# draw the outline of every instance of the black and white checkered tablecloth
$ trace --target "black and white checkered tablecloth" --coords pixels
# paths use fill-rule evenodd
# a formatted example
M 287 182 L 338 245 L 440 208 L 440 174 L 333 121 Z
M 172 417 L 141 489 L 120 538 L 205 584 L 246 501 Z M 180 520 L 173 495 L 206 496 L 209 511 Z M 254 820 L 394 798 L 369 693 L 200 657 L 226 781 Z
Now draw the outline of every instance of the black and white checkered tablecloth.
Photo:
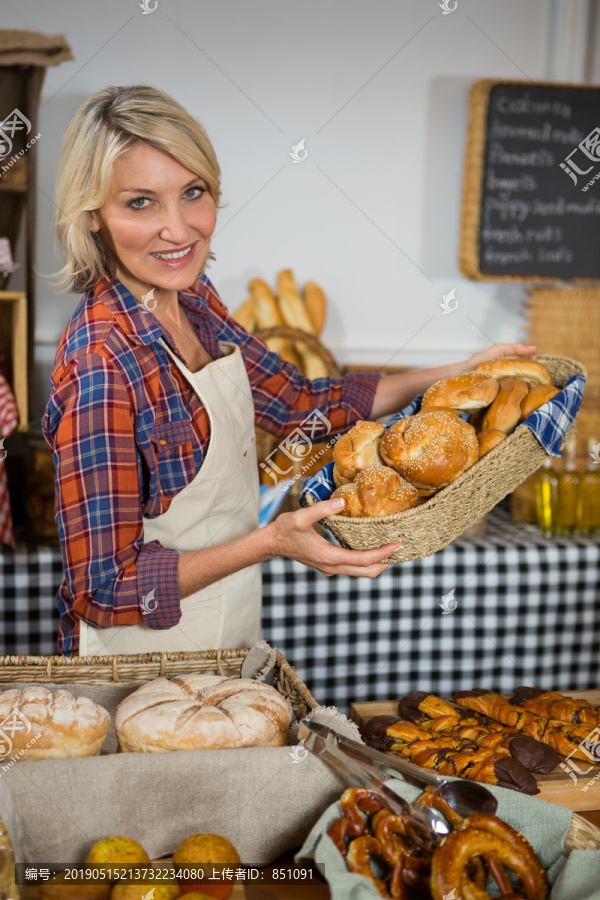
M 600 540 L 543 538 L 536 526 L 515 522 L 502 505 L 488 515 L 485 539 L 458 540 L 430 558 L 391 567 L 374 580 L 337 576 L 329 578 L 292 561 L 276 558 L 263 565 L 263 635 L 283 652 L 319 702 L 347 710 L 349 702 L 392 698 L 418 688 L 445 694 L 477 685 L 507 692 L 523 682 L 551 689 L 586 689 L 600 686 Z M 43 549 L 0 555 L 0 654 L 54 654 L 58 618 L 53 597 L 63 576 L 60 549 Z

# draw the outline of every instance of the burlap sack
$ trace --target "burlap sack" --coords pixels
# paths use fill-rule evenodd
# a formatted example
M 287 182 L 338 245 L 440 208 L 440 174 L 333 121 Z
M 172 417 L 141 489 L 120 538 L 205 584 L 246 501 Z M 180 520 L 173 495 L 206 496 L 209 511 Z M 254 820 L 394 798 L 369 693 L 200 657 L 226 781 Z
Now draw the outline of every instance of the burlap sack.
M 156 753 L 116 753 L 116 736 L 112 726 L 100 756 L 77 759 L 52 759 L 15 763 L 0 776 L 8 787 L 23 832 L 23 858 L 18 861 L 34 865 L 82 865 L 93 842 L 109 835 L 128 836 L 140 842 L 153 860 L 171 854 L 184 839 L 197 832 L 223 834 L 235 844 L 245 865 L 265 866 L 284 853 L 300 846 L 323 811 L 352 783 L 300 745 L 275 748 L 254 748 Z M 50 691 L 62 687 L 76 696 L 85 695 L 107 708 L 113 717 L 119 702 L 140 685 L 45 684 Z M 359 741 L 358 728 L 334 709 L 320 707 L 309 716 Z M 268 667 L 263 661 L 259 680 L 269 681 Z

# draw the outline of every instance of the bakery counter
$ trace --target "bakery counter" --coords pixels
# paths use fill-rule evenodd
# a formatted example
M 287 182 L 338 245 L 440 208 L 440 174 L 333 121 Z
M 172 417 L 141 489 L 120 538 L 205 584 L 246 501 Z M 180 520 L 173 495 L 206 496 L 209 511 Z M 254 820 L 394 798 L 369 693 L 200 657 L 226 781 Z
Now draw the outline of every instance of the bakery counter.
M 292 561 L 276 558 L 263 564 L 263 631 L 265 639 L 281 650 L 319 702 L 348 712 L 351 702 L 385 700 L 418 689 L 444 695 L 478 685 L 509 693 L 519 684 L 537 684 L 555 690 L 586 690 L 600 685 L 600 544 L 598 539 L 544 539 L 536 526 L 514 521 L 504 501 L 488 514 L 484 539 L 459 539 L 432 557 L 392 566 L 375 580 L 337 576 L 329 578 Z M 54 596 L 62 578 L 62 562 L 59 547 L 0 554 L 0 655 L 51 655 L 56 652 L 55 637 L 58 620 Z

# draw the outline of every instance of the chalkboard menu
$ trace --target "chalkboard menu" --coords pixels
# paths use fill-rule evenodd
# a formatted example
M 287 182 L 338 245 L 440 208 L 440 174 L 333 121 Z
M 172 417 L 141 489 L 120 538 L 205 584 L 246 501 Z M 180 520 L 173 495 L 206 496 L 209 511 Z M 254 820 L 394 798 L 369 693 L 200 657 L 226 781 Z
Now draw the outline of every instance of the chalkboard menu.
M 475 83 L 470 95 L 461 223 L 460 266 L 466 277 L 487 280 L 600 282 L 600 88 L 570 86 L 547 83 L 486 81 Z

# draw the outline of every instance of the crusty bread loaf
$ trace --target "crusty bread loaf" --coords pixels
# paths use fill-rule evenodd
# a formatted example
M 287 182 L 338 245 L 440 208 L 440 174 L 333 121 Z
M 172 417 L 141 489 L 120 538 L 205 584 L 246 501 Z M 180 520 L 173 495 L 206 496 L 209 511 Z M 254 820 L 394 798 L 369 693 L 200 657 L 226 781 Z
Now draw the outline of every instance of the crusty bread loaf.
M 123 700 L 117 709 L 115 727 L 120 751 L 132 752 L 158 752 L 189 749 L 213 749 L 256 746 L 265 747 L 285 745 L 292 713 L 289 702 L 272 687 L 253 680 L 206 674 L 188 674 L 169 679 L 162 677 L 146 683 Z
M 315 334 L 315 330 L 307 308 L 299 292 L 291 269 L 284 269 L 279 272 L 277 280 L 278 304 L 283 321 L 289 326 L 311 334 Z M 306 377 L 312 380 L 328 376 L 328 370 L 324 360 L 307 345 L 299 341 L 295 341 L 295 348 L 301 359 L 301 368 Z
M 500 383 L 500 389 L 496 398 L 484 415 L 481 426 L 481 431 L 489 429 L 498 429 L 508 434 L 512 432 L 517 425 L 521 414 L 521 404 L 530 389 L 528 383 L 520 378 L 507 377 L 502 379 Z
M 527 394 L 521 402 L 521 413 L 519 419 L 519 423 L 525 421 L 534 411 L 557 395 L 559 393 L 559 389 L 551 385 L 542 384 L 544 385 L 532 385 Z
M 506 357 L 501 359 L 481 363 L 472 371 L 481 372 L 498 379 L 503 379 L 509 377 L 515 377 L 523 379 L 533 384 L 552 384 L 551 375 L 547 367 L 537 361 L 521 357 Z
M 76 698 L 69 692 L 62 689 L 51 691 L 41 686 L 20 689 L 10 689 L 0 692 L 0 743 L 4 745 L 9 741 L 13 746 L 2 748 L 3 755 L 12 756 L 20 762 L 48 758 L 92 756 L 98 753 L 105 739 L 111 723 L 108 711 L 85 696 Z M 14 728 L 9 726 L 14 721 Z
M 359 420 L 350 430 L 341 436 L 334 446 L 334 459 L 338 474 L 351 482 L 362 468 L 383 464 L 378 449 L 381 438 L 385 431 L 385 426 L 377 422 Z
M 387 515 L 403 511 L 417 504 L 419 498 L 417 489 L 403 478 L 393 469 L 387 466 L 376 466 L 363 469 L 358 473 L 354 481 L 338 488 L 332 493 L 331 497 L 343 497 L 346 501 L 346 507 L 339 513 L 346 516 L 369 517 Z
M 476 434 L 479 445 L 479 457 L 482 457 L 506 438 L 506 433 L 498 429 L 490 428 Z
M 332 473 L 334 484 L 338 487 L 351 483 L 352 479 L 347 477 L 342 474 L 337 466 L 334 461 Z
M 499 386 L 497 380 L 480 372 L 468 372 L 460 375 L 441 379 L 432 385 L 425 393 L 422 400 L 422 407 L 449 407 L 455 410 L 475 410 L 488 406 L 494 399 L 498 392 Z
M 452 482 L 478 459 L 479 450 L 475 429 L 462 419 L 445 412 L 430 412 L 404 418 L 388 428 L 381 440 L 379 450 L 383 460 L 419 489 L 431 490 L 441 488 Z

